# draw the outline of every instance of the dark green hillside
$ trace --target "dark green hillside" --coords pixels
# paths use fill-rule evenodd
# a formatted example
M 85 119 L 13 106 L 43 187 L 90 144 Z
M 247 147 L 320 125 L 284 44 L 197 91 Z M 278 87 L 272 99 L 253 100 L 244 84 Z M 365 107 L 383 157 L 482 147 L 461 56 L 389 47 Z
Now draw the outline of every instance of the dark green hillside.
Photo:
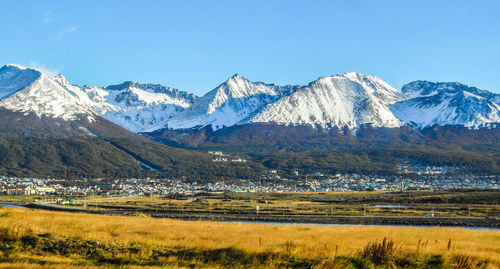
M 0 136 L 0 174 L 12 176 L 51 176 L 61 178 L 90 177 L 100 177 L 104 176 L 117 177 L 131 175 L 139 175 L 144 174 L 139 164 L 132 158 L 128 155 L 102 140 L 98 139 L 74 138 L 45 138 Z
M 167 172 L 169 175 L 178 176 L 186 176 L 190 178 L 207 179 L 216 179 L 213 177 L 244 178 L 251 178 L 260 175 L 263 168 L 260 164 L 249 162 L 242 164 L 225 163 L 213 162 L 211 156 L 204 152 L 192 151 L 170 147 L 162 144 L 149 141 L 141 141 L 129 139 L 116 138 L 107 140 L 111 144 L 144 163 L 158 170 Z
M 208 150 L 216 148 L 222 150 L 243 152 L 251 154 L 258 153 L 295 152 L 341 150 L 360 148 L 401 148 L 412 149 L 433 148 L 441 150 L 458 150 L 482 152 L 500 152 L 500 128 L 472 130 L 461 126 L 449 126 L 443 127 L 437 126 L 419 130 L 406 126 L 399 128 L 374 128 L 365 126 L 355 130 L 333 128 L 329 129 L 317 128 L 308 125 L 290 126 L 271 124 L 248 124 L 244 125 L 238 125 L 213 131 L 210 126 L 199 129 L 179 130 L 162 129 L 151 133 L 143 134 L 168 145 L 190 149 L 197 149 Z
M 246 178 L 258 175 L 262 169 L 261 165 L 248 162 L 243 165 L 213 162 L 211 157 L 206 153 L 182 149 L 178 149 L 154 142 L 143 136 L 131 132 L 98 116 L 91 122 L 84 117 L 78 120 L 66 121 L 62 119 L 46 117 L 39 117 L 33 113 L 25 114 L 0 108 L 0 175 L 17 176 L 31 176 L 35 177 L 48 176 L 60 178 L 82 178 L 111 177 L 118 178 L 141 177 L 186 177 L 187 179 L 212 180 L 216 178 Z
M 40 117 L 33 113 L 28 113 L 14 112 L 4 108 L 0 108 L 0 135 L 5 135 L 29 137 L 60 138 L 82 137 L 93 138 L 99 137 L 102 138 L 116 137 L 137 139 L 142 140 L 147 140 L 141 136 L 131 132 L 101 117 L 95 115 L 95 120 L 91 122 L 84 118 L 72 121 L 68 121 L 58 118 L 44 117 Z
M 399 128 L 373 128 L 365 126 L 355 131 L 334 128 L 328 129 L 314 128 L 310 126 L 288 126 L 269 124 L 249 124 L 235 126 L 214 131 L 209 127 L 196 130 L 161 130 L 145 135 L 168 145 L 189 149 L 208 150 L 219 150 L 249 154 L 254 160 L 270 168 L 289 170 L 321 171 L 327 173 L 346 172 L 393 173 L 398 163 L 407 161 L 439 166 L 443 165 L 464 167 L 468 171 L 480 174 L 500 174 L 500 128 L 473 130 L 459 126 L 433 127 L 419 130 L 406 126 Z
M 214 163 L 208 154 L 172 148 L 167 146 L 147 141 L 139 141 L 131 139 L 123 138 L 105 140 L 101 139 L 77 138 L 49 138 L 0 136 L 0 175 L 17 176 L 50 176 L 59 178 L 104 177 L 114 177 L 118 178 L 156 176 L 174 177 L 185 176 L 190 179 L 204 179 L 208 180 L 216 176 L 221 177 L 248 177 L 259 171 L 259 166 L 249 164 L 250 167 L 240 165 L 222 164 Z M 136 159 L 159 170 L 157 173 L 141 165 Z
M 300 170 L 309 172 L 336 173 L 352 172 L 357 173 L 391 174 L 395 172 L 396 165 L 402 161 L 411 161 L 434 166 L 453 166 L 462 167 L 467 171 L 479 174 L 500 174 L 500 154 L 496 153 L 485 153 L 461 151 L 447 151 L 432 149 L 405 149 L 383 148 L 372 148 L 368 149 L 362 149 L 304 152 L 281 152 L 269 154 L 258 154 L 254 155 L 254 161 L 263 163 L 266 167 L 288 171 L 293 170 Z

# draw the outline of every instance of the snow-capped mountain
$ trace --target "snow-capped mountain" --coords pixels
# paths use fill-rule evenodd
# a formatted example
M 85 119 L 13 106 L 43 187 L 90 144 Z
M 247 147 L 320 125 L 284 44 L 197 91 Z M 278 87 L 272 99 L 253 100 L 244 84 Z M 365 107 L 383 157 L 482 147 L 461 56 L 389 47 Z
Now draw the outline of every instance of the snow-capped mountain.
M 268 106 L 251 118 L 249 122 L 273 122 L 286 125 L 303 124 L 318 125 L 324 127 L 342 127 L 346 126 L 351 129 L 356 128 L 364 124 L 369 124 L 375 127 L 398 127 L 403 124 L 389 111 L 389 105 L 404 99 L 403 96 L 396 90 L 379 78 L 374 76 L 369 76 L 357 73 L 347 73 L 345 74 L 321 78 Z
M 411 99 L 394 104 L 391 108 L 392 112 L 401 120 L 416 127 L 421 128 L 436 125 L 462 125 L 469 128 L 476 128 L 500 122 L 500 95 L 454 82 L 436 83 L 425 81 L 416 81 L 403 86 L 402 92 Z
M 95 120 L 96 115 L 93 109 L 93 103 L 79 87 L 71 85 L 62 75 L 54 77 L 48 75 L 40 71 L 33 69 L 15 65 L 6 65 L 0 69 L 0 107 L 16 112 L 28 113 L 32 112 L 38 116 L 42 116 L 62 119 L 67 120 L 86 119 L 91 122 Z
M 94 103 L 94 108 L 96 112 L 108 120 L 125 128 L 133 132 L 143 132 L 152 129 L 183 111 L 196 101 L 197 96 L 176 89 L 154 84 L 139 84 L 131 82 L 126 82 L 119 85 L 114 85 L 103 88 L 92 86 L 86 86 L 83 89 Z
M 166 123 L 169 129 L 181 129 L 211 125 L 214 130 L 234 125 L 257 122 L 262 123 L 274 123 L 290 125 L 301 124 L 319 125 L 324 127 L 333 126 L 355 128 L 363 124 L 370 124 L 374 126 L 393 127 L 398 127 L 403 124 L 389 111 L 389 105 L 404 99 L 403 96 L 396 90 L 379 78 L 355 73 L 345 73 L 347 74 L 321 78 L 305 86 L 287 86 L 281 87 L 260 82 L 254 83 L 238 75 L 232 77 L 218 87 L 201 98 L 193 106 Z
M 105 87 L 88 86 L 82 87 L 70 84 L 63 75 L 52 76 L 36 69 L 9 64 L 0 69 L 0 107 L 16 112 L 28 113 L 32 112 L 39 116 L 48 117 L 70 121 L 74 120 L 85 119 L 91 122 L 100 116 L 133 132 L 139 132 L 150 129 L 171 118 L 184 110 L 197 100 L 197 96 L 172 88 L 151 84 L 138 84 L 131 82 Z
M 401 93 L 378 77 L 352 73 L 323 77 L 305 86 L 279 86 L 249 80 L 236 74 L 201 98 L 186 92 L 156 84 L 141 84 L 130 82 L 104 87 L 88 86 L 80 87 L 69 83 L 62 75 L 52 76 L 35 69 L 14 65 L 6 65 L 0 69 L 0 108 L 15 112 L 69 121 L 82 120 L 94 123 L 100 116 L 134 133 L 149 132 L 164 128 L 174 130 L 210 126 L 214 130 L 235 125 L 258 123 L 272 123 L 286 125 L 310 125 L 324 127 L 347 127 L 351 130 L 363 125 L 392 128 L 400 127 L 406 123 L 417 128 L 423 128 L 434 125 L 462 125 L 472 129 L 500 122 L 500 95 L 458 83 L 435 83 L 424 81 L 415 81 L 404 86 Z
M 170 129 L 183 129 L 211 125 L 214 130 L 234 125 L 246 120 L 259 110 L 268 104 L 272 103 L 296 90 L 299 87 L 293 86 L 277 86 L 260 82 L 251 82 L 247 79 L 237 74 L 202 97 L 188 109 L 165 123 Z M 158 126 L 159 129 L 164 126 Z

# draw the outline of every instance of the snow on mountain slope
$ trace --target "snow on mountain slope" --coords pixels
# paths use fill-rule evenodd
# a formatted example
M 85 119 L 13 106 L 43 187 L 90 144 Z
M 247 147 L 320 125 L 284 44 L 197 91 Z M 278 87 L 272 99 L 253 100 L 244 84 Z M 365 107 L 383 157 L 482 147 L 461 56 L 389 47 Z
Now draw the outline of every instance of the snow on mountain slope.
M 159 85 L 147 84 L 137 84 L 129 82 L 104 88 L 92 86 L 81 87 L 70 84 L 63 75 L 51 76 L 35 69 L 14 65 L 7 65 L 0 69 L 0 106 L 16 112 L 32 112 L 39 116 L 44 116 L 69 120 L 85 118 L 93 122 L 98 115 L 133 132 L 138 132 L 155 127 L 186 109 L 197 99 L 195 95 Z
M 282 87 L 258 82 L 254 83 L 237 74 L 230 78 L 225 82 L 201 98 L 188 109 L 165 123 L 170 129 L 181 129 L 211 125 L 214 130 L 234 125 L 252 116 L 254 113 L 268 104 L 274 102 L 284 96 L 288 95 L 298 87 L 290 86 Z
M 356 128 L 364 124 L 370 124 L 376 127 L 398 127 L 403 124 L 389 111 L 389 105 L 404 99 L 399 92 L 377 77 L 364 75 L 357 73 L 347 73 L 345 74 L 321 78 L 270 105 L 266 107 L 248 121 L 253 122 L 273 122 L 281 124 L 305 124 L 318 125 L 324 127 L 343 127 Z
M 197 96 L 171 88 L 165 87 L 160 85 L 144 84 L 138 84 L 131 82 L 126 82 L 119 85 L 108 86 L 105 89 L 92 86 L 88 86 L 83 89 L 95 104 L 94 108 L 96 112 L 108 120 L 125 128 L 133 132 L 141 132 L 147 130 L 152 129 L 183 111 L 196 101 Z
M 62 75 L 55 77 L 50 76 L 34 69 L 13 65 L 6 65 L 0 69 L 0 106 L 16 112 L 32 112 L 39 116 L 59 118 L 66 120 L 72 120 L 85 118 L 89 121 L 94 121 L 96 115 L 93 111 L 93 103 L 79 87 L 71 85 Z
M 0 69 L 0 99 L 2 99 L 13 93 L 14 93 L 28 86 L 41 76 L 40 72 L 30 69 L 10 64 L 6 65 Z
M 462 125 L 469 128 L 476 128 L 488 125 L 488 124 L 500 122 L 500 106 L 498 102 L 500 99 L 500 95 L 454 82 L 442 83 L 436 83 L 425 81 L 416 81 L 403 86 L 402 91 L 404 94 L 410 97 L 410 99 L 392 105 L 391 110 L 399 119 L 403 121 L 419 128 L 423 128 L 435 125 Z
M 235 75 L 201 98 L 189 93 L 159 85 L 128 82 L 103 88 L 92 86 L 81 87 L 70 84 L 63 75 L 51 76 L 35 69 L 14 65 L 6 65 L 0 69 L 0 107 L 16 112 L 27 113 L 32 112 L 39 116 L 58 118 L 65 120 L 86 119 L 92 123 L 98 115 L 133 132 L 148 132 L 163 128 L 178 129 L 201 127 L 210 125 L 215 130 L 237 124 L 256 123 L 273 123 L 289 125 L 304 124 L 316 125 L 324 127 L 346 127 L 353 129 L 365 124 L 377 127 L 398 127 L 406 123 L 419 128 L 435 125 L 463 125 L 470 128 L 476 128 L 500 122 L 500 95 L 458 83 L 435 83 L 424 81 L 415 81 L 404 86 L 401 93 L 376 76 L 369 76 L 357 73 L 349 73 L 320 78 L 306 86 L 277 86 L 260 82 L 251 82 L 239 75 Z

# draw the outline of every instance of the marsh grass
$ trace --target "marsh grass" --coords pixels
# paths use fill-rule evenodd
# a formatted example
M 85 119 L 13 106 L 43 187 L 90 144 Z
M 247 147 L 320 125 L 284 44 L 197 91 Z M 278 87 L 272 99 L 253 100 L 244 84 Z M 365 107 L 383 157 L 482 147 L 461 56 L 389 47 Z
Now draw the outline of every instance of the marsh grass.
M 496 231 L 463 229 L 354 226 L 341 226 L 337 227 L 319 226 L 271 225 L 196 221 L 192 222 L 136 216 L 132 217 L 96 215 L 22 209 L 2 208 L 0 214 L 7 213 L 0 221 L 0 267 L 47 266 L 56 268 L 73 267 L 139 267 L 143 266 L 162 267 L 277 268 L 474 268 L 498 268 L 500 259 L 500 233 Z
M 436 216 L 461 217 L 475 217 L 498 216 L 500 212 L 500 207 L 498 203 L 500 195 L 498 191 L 493 190 L 489 191 L 464 191 L 460 192 L 440 191 L 377 192 L 319 193 L 225 193 L 213 194 L 202 194 L 194 196 L 174 195 L 166 197 L 124 197 L 99 201 L 98 205 L 87 209 L 112 210 L 120 210 L 125 212 L 140 211 L 152 213 L 172 213 L 176 214 L 193 213 L 254 215 L 256 206 L 261 208 L 260 215 L 304 215 L 325 216 L 338 215 L 401 216 L 423 216 L 433 210 Z M 403 204 L 409 206 L 404 208 L 387 208 L 371 206 L 377 204 Z M 76 203 L 81 206 L 81 201 Z M 88 205 L 94 205 L 91 201 Z
M 366 247 L 364 248 L 362 257 L 374 263 L 375 264 L 393 266 L 395 263 L 395 251 L 394 242 L 385 238 L 380 243 L 376 241 L 377 242 L 368 243 Z

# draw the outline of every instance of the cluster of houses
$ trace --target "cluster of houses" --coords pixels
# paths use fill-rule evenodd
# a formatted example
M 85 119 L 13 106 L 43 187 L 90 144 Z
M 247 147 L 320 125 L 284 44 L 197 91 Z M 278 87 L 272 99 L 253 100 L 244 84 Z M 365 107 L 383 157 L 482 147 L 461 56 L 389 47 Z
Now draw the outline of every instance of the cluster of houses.
M 241 163 L 245 163 L 248 161 L 245 159 L 243 159 L 239 157 L 233 157 L 227 154 L 225 154 L 221 151 L 208 151 L 208 154 L 212 155 L 213 157 L 212 161 L 215 162 L 226 162 Z
M 237 191 L 269 192 L 336 191 L 381 190 L 412 190 L 419 189 L 423 190 L 444 189 L 500 189 L 500 180 L 498 175 L 480 176 L 467 173 L 464 167 L 446 166 L 431 166 L 405 161 L 401 161 L 397 168 L 397 173 L 383 176 L 375 175 L 350 173 L 326 174 L 319 171 L 306 171 L 292 170 L 286 171 L 274 169 L 265 170 L 259 178 L 251 179 L 245 179 L 223 180 L 208 182 L 204 180 L 193 180 L 185 177 L 181 178 L 145 178 L 111 179 L 107 178 L 70 180 L 50 178 L 24 178 L 0 176 L 0 194 L 11 195 L 43 195 L 58 194 L 83 196 L 88 195 L 138 195 L 204 192 Z M 246 160 L 239 157 L 235 157 L 219 151 L 208 151 L 215 162 L 246 162 Z
M 500 189 L 500 176 L 452 175 L 449 176 L 438 174 L 423 175 L 410 177 L 400 175 L 384 176 L 385 177 L 359 174 L 346 174 L 327 177 L 320 181 L 320 188 L 330 191 L 374 190 L 430 190 L 453 189 Z
M 400 162 L 396 167 L 397 172 L 401 174 L 405 174 L 428 175 L 439 175 L 453 173 L 461 172 L 465 170 L 465 167 L 461 166 L 449 166 L 445 165 L 443 166 L 438 166 L 424 165 L 417 162 L 400 161 Z
M 0 176 L 0 194 L 11 195 L 45 195 L 52 194 L 56 193 L 58 189 L 63 187 L 59 184 L 52 184 L 50 179 L 24 178 Z
M 56 193 L 56 189 L 54 187 L 44 186 L 38 186 L 34 188 L 30 186 L 16 187 L 18 186 L 7 186 L 9 187 L 5 187 L 0 190 L 1 192 L 7 195 L 45 195 L 52 194 Z
M 48 178 L 24 178 L 0 176 L 0 194 L 11 195 L 72 195 L 76 196 L 97 195 L 165 195 L 179 193 L 187 194 L 201 192 L 241 191 L 258 192 L 307 192 L 376 190 L 416 190 L 459 189 L 500 189 L 500 179 L 499 175 L 480 176 L 464 173 L 458 173 L 452 168 L 423 167 L 418 167 L 419 174 L 398 174 L 383 176 L 351 173 L 337 174 L 326 174 L 318 172 L 310 172 L 267 170 L 259 178 L 253 179 L 226 180 L 210 181 L 194 180 L 187 178 L 147 178 L 109 179 L 105 178 L 72 180 Z M 218 158 L 228 156 L 219 151 L 209 152 Z M 402 169 L 416 169 L 406 167 Z

